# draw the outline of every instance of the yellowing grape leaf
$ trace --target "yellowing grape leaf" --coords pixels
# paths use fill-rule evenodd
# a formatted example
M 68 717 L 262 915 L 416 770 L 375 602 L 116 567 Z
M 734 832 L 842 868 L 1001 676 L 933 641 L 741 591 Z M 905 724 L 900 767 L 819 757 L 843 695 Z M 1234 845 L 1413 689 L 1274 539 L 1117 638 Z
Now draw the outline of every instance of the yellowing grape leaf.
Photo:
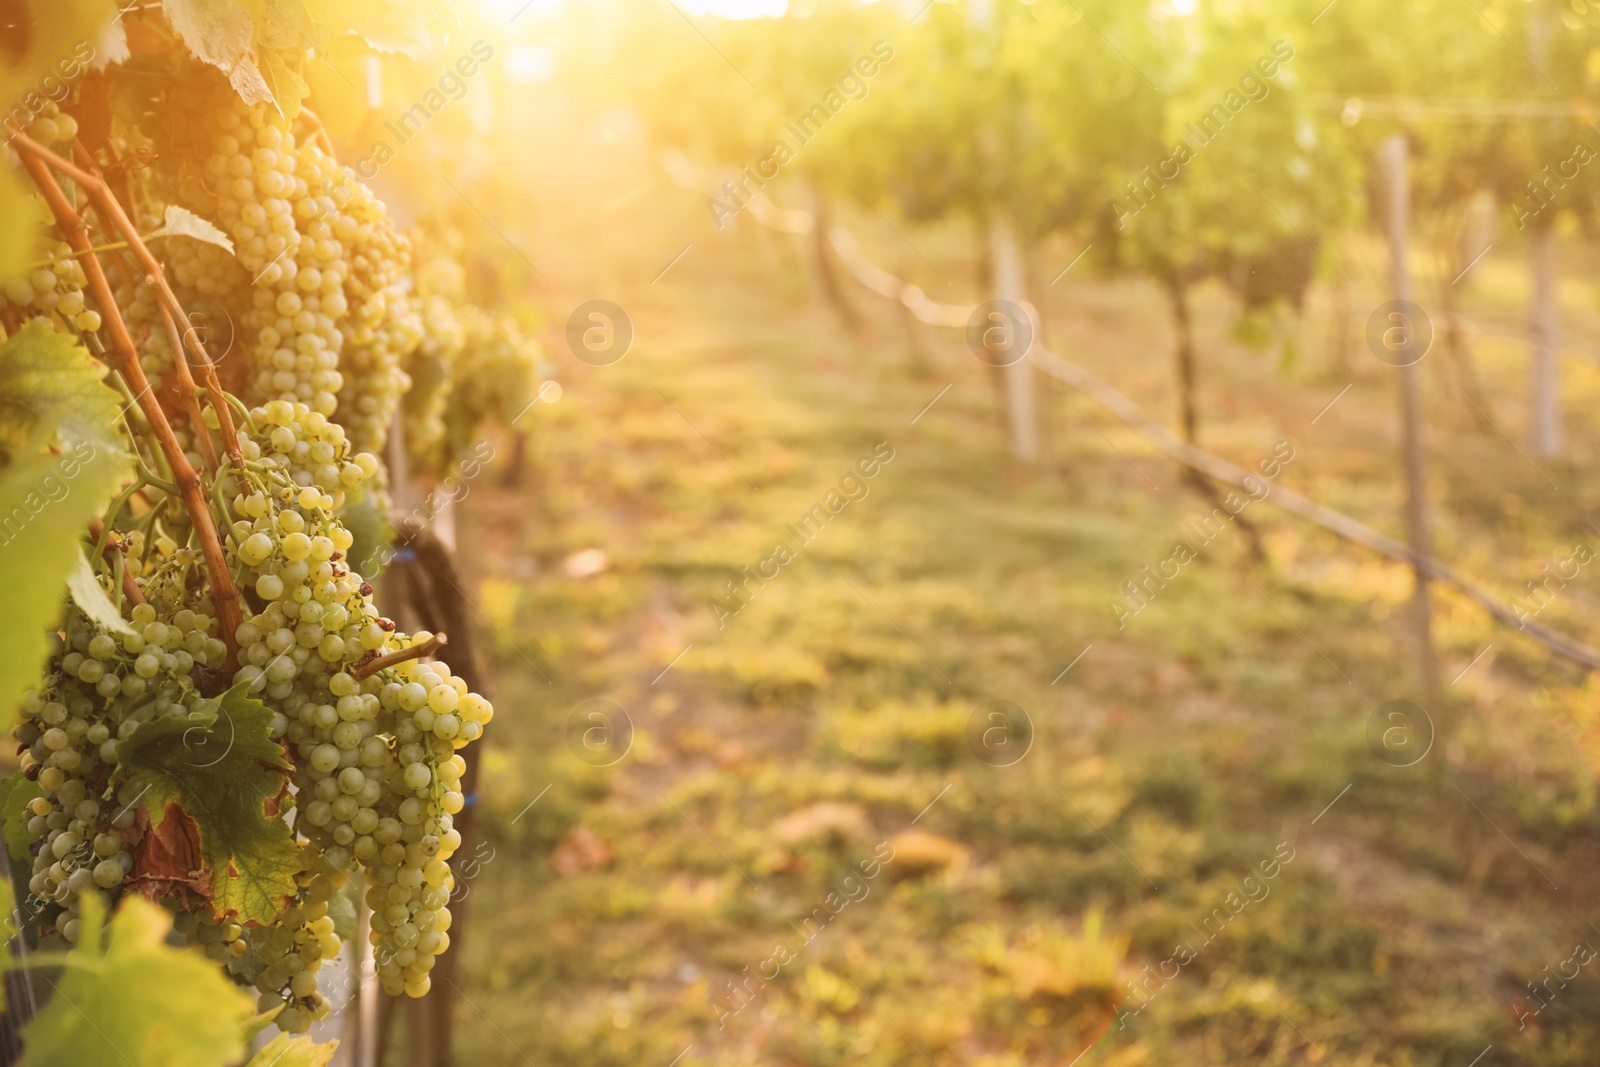
M 277 103 L 280 112 L 291 121 L 298 116 L 303 101 L 309 94 L 309 86 L 299 73 L 286 62 L 278 51 L 269 49 L 264 53 L 262 63 L 262 75 Z
M 300 872 L 300 854 L 289 826 L 276 814 L 277 801 L 286 786 L 290 767 L 281 746 L 270 737 L 271 710 L 246 695 L 249 683 L 240 683 L 218 698 L 199 701 L 188 717 L 166 717 L 145 723 L 118 746 L 119 775 L 138 778 L 150 786 L 141 803 L 156 828 L 168 817 L 168 804 L 176 804 L 196 825 L 203 862 L 209 874 L 213 909 L 219 918 L 233 914 L 238 922 L 270 922 L 281 913 L 296 890 L 295 876 Z
M 56 981 L 56 994 L 41 1012 L 23 1028 L 23 1067 L 84 1067 L 101 1064 L 122 1067 L 206 1067 L 236 1062 L 244 1047 L 243 1023 L 253 1010 L 253 998 L 228 979 L 221 969 L 200 954 L 166 944 L 172 920 L 163 909 L 136 896 L 125 897 L 110 925 L 109 944 L 100 952 L 101 898 L 87 894 L 79 946 L 71 952 L 79 965 L 68 966 Z
M 80 546 L 76 566 L 66 575 L 66 583 L 74 604 L 81 610 L 88 619 L 107 631 L 124 636 L 133 635 L 135 631 L 123 617 L 111 600 L 97 578 Z
M 456 28 L 454 10 L 447 4 L 431 3 L 427 0 L 307 0 L 305 8 L 315 27 L 313 31 L 319 41 L 327 43 L 336 37 L 348 33 L 357 34 L 369 47 L 378 52 L 402 54 L 414 58 L 420 56 L 432 43 Z
M 232 253 L 235 249 L 230 238 L 214 224 L 186 209 L 176 205 L 166 205 L 163 226 L 145 235 L 146 241 L 161 237 L 186 236 L 222 247 Z
M 36 243 L 39 228 L 27 194 L 21 171 L 12 167 L 0 167 L 0 216 L 8 220 L 7 226 L 0 227 L 0 278 L 10 278 L 19 274 L 26 268 Z
M 319 1044 L 306 1035 L 294 1036 L 280 1032 L 274 1039 L 258 1051 L 244 1067 L 325 1067 L 331 1060 L 339 1045 L 338 1040 Z
M 243 5 L 232 0 L 164 0 L 163 11 L 171 25 L 195 57 L 220 69 L 247 104 L 276 103 L 259 69 L 255 44 L 255 20 Z

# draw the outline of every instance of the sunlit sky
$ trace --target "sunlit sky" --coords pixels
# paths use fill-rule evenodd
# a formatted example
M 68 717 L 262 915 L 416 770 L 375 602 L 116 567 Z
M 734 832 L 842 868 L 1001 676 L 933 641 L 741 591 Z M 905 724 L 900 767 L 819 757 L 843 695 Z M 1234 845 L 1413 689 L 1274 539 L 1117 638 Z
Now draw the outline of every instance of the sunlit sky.
M 670 0 L 686 13 L 697 16 L 710 15 L 732 19 L 743 19 L 783 16 L 788 9 L 788 0 Z M 548 15 L 557 13 L 563 5 L 564 0 L 480 0 L 484 6 L 508 19 L 524 12 Z
M 730 19 L 739 19 L 782 16 L 787 10 L 787 0 L 680 0 L 681 7 L 689 13 L 695 15 L 711 14 Z
M 710 15 L 730 19 L 746 19 L 783 16 L 789 7 L 788 0 L 668 0 L 686 13 L 696 16 Z M 480 0 L 484 5 L 508 18 L 527 12 L 549 15 L 559 12 L 564 5 L 564 0 Z M 1200 0 L 1168 0 L 1168 9 L 1174 14 L 1180 16 L 1194 14 Z

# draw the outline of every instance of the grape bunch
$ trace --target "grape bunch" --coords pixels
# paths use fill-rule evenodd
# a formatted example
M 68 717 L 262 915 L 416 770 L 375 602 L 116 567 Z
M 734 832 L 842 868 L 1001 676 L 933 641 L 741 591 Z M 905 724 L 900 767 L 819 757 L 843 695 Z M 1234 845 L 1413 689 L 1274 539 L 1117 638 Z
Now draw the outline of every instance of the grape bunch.
M 424 470 L 435 469 L 435 461 L 447 432 L 445 417 L 456 372 L 456 366 L 466 346 L 466 335 L 460 312 L 465 288 L 465 273 L 460 263 L 448 255 L 432 254 L 416 268 L 415 281 L 424 334 L 406 367 L 412 386 L 404 397 L 405 441 L 408 456 L 415 467 Z
M 134 865 L 126 843 L 135 823 L 133 806 L 143 787 L 135 778 L 113 784 L 118 742 L 128 739 L 142 724 L 162 716 L 186 716 L 196 695 L 189 677 L 196 668 L 223 668 L 227 646 L 215 636 L 216 620 L 209 614 L 210 604 L 202 600 L 161 615 L 150 602 L 135 605 L 120 637 L 74 613 L 49 665 L 43 688 L 27 693 L 13 737 L 23 748 L 20 759 L 22 773 L 37 783 L 43 795 L 30 800 L 27 831 L 35 861 L 28 883 L 30 900 L 51 912 L 54 923 L 68 942 L 75 942 L 81 897 L 86 891 L 118 888 Z
M 480 736 L 494 709 L 439 661 L 405 663 L 367 675 L 360 668 L 375 656 L 420 647 L 431 635 L 402 636 L 372 605 L 372 587 L 344 561 L 354 539 L 335 514 L 343 495 L 375 475 L 378 461 L 368 453 L 352 453 L 342 428 L 303 406 L 276 400 L 250 413 L 261 434 L 252 437 L 269 469 L 258 492 L 234 498 L 233 550 L 264 609 L 247 619 L 238 631 L 241 664 L 233 680 L 247 683 L 276 710 L 272 725 L 294 752 L 302 832 L 320 847 L 322 861 L 335 872 L 365 869 L 380 979 L 390 993 L 424 994 L 434 958 L 448 946 L 448 897 L 454 883 L 446 862 L 461 842 L 451 820 L 465 802 L 458 786 L 466 764 L 455 752 Z
M 0 325 L 7 336 L 38 318 L 98 354 L 111 348 L 104 318 L 122 321 L 166 420 L 126 408 L 113 433 L 139 463 L 84 539 L 85 557 L 106 598 L 85 609 L 70 595 L 37 686 L 26 695 L 13 729 L 21 769 L 5 786 L 25 789 L 26 913 L 32 934 L 78 942 L 88 901 L 137 893 L 162 902 L 183 939 L 252 990 L 280 1029 L 297 1034 L 332 1012 L 324 965 L 345 950 L 336 917 L 359 896 L 369 908 L 374 970 L 388 994 L 425 995 L 436 960 L 448 947 L 467 746 L 481 737 L 495 710 L 437 655 L 442 638 L 401 632 L 374 604 L 374 587 L 352 562 L 350 519 L 363 496 L 383 500 L 388 475 L 377 454 L 402 410 L 419 455 L 437 456 L 527 401 L 537 349 L 508 320 L 468 307 L 459 241 L 420 254 L 374 193 L 340 168 L 311 120 L 297 125 L 270 103 L 245 104 L 212 68 L 164 52 L 144 78 L 84 146 L 72 117 L 52 103 L 27 128 L 32 139 L 96 168 L 144 235 L 182 208 L 221 229 L 233 250 L 182 234 L 146 243 L 135 234 L 100 235 L 121 216 L 64 177 L 65 198 L 95 224 L 96 250 L 76 253 L 56 229 L 26 272 L 0 280 Z M 257 810 L 279 851 L 202 871 L 172 860 L 172 834 L 212 849 L 215 814 L 192 792 L 174 809 L 152 810 L 149 792 L 169 774 L 198 790 L 181 769 L 141 761 L 154 741 L 214 730 L 225 701 L 245 700 L 259 752 L 234 768 L 276 788 Z M 171 333 L 191 324 L 166 320 L 164 284 L 182 307 L 215 304 L 237 327 L 242 357 L 219 367 L 224 393 L 186 396 L 209 376 L 181 373 Z M 86 261 L 105 272 L 113 306 L 88 308 Z M 221 890 L 238 877 L 267 890 L 226 904 Z M 173 122 L 148 123 L 147 100 L 172 109 Z M 180 454 L 199 475 L 199 494 L 181 476 Z M 223 426 L 217 408 L 232 412 L 238 440 Z
M 350 250 L 351 272 L 347 281 L 351 303 L 350 314 L 341 327 L 347 334 L 342 362 L 347 372 L 338 399 L 341 419 L 356 447 L 380 453 L 401 398 L 412 384 L 403 367 L 424 336 L 425 328 L 413 300 L 411 244 L 390 220 L 383 205 L 368 188 L 346 175 L 343 185 L 334 187 L 349 194 L 334 229 Z
M 457 361 L 444 417 L 447 430 L 444 444 L 446 452 L 435 461 L 434 469 L 439 469 L 466 452 L 485 425 L 494 424 L 513 429 L 513 422 L 537 396 L 538 367 L 541 350 L 537 342 L 524 335 L 513 317 L 493 315 L 471 306 L 464 312 L 464 351 L 470 355 Z
M 121 635 L 74 612 L 51 660 L 43 688 L 29 694 L 13 736 L 22 746 L 21 767 L 43 793 L 30 801 L 27 831 L 35 861 L 27 884 L 43 927 L 75 940 L 85 893 L 123 891 L 137 870 L 142 782 L 117 775 L 118 745 L 155 718 L 192 716 L 202 687 L 229 678 L 271 709 L 270 734 L 282 740 L 293 760 L 295 829 L 303 841 L 299 890 L 274 923 L 248 926 L 175 898 L 179 932 L 260 993 L 262 1011 L 282 1005 L 279 1028 L 299 1032 L 330 1009 L 316 982 L 320 966 L 341 951 L 327 904 L 353 874 L 365 877 L 379 978 L 389 993 L 425 994 L 434 960 L 449 946 L 450 858 L 462 842 L 452 817 L 463 808 L 461 748 L 480 736 L 494 709 L 439 660 L 406 659 L 376 671 L 363 670 L 376 656 L 431 647 L 429 634 L 402 636 L 372 603 L 372 587 L 344 561 L 354 539 L 337 517 L 345 494 L 375 475 L 379 464 L 371 454 L 353 452 L 342 427 L 304 405 L 276 399 L 248 412 L 242 446 L 248 483 L 226 505 L 227 556 L 258 605 L 237 629 L 238 657 L 230 666 L 210 600 L 191 593 L 201 560 L 186 546 L 189 525 L 177 515 L 126 538 L 126 566 L 145 602 L 131 606 Z
M 87 281 L 81 264 L 72 256 L 70 246 L 61 241 L 49 241 L 45 248 L 46 258 L 29 271 L 6 281 L 3 287 L 5 301 L 23 321 L 42 317 L 55 330 L 69 333 L 96 332 L 101 326 L 101 315 L 85 305 L 84 291 Z

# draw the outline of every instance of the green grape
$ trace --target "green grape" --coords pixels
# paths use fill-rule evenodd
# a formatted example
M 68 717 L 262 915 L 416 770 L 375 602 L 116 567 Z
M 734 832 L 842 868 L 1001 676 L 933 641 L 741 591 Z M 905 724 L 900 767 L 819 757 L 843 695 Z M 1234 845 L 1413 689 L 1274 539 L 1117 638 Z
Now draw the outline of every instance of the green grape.
M 82 265 L 64 241 L 48 240 L 44 247 L 46 258 L 23 273 L 3 282 L 4 303 L 16 309 L 19 319 L 41 319 L 57 331 L 65 333 L 95 332 L 102 322 L 98 312 L 86 307 L 84 291 L 87 281 Z M 43 202 L 34 197 L 37 209 L 43 211 Z

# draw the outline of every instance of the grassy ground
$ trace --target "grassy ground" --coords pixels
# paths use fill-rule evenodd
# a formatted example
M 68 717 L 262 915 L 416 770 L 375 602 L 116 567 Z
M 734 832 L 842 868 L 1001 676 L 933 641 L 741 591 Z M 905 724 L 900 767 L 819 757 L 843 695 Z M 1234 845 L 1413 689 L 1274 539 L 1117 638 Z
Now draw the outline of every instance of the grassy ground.
M 622 363 L 595 369 L 556 352 L 566 395 L 540 407 L 527 485 L 496 488 L 497 460 L 464 504 L 463 545 L 502 711 L 485 750 L 481 801 L 491 853 L 470 885 L 460 1052 L 469 1064 L 921 1064 L 1443 1064 L 1564 1064 L 1592 1063 L 1600 1031 L 1600 975 L 1572 960 L 1576 944 L 1600 945 L 1592 913 L 1594 692 L 1581 673 L 1449 593 L 1435 602 L 1446 682 L 1492 646 L 1430 712 L 1438 738 L 1416 767 L 1389 767 L 1368 746 L 1369 720 L 1386 700 L 1415 697 L 1404 571 L 1253 503 L 1269 558 L 1255 562 L 1239 529 L 1227 529 L 1120 630 L 1107 604 L 1210 506 L 1101 408 L 1044 390 L 1048 461 L 1030 472 L 1007 459 L 993 383 L 954 338 L 927 339 L 929 367 L 914 374 L 899 321 L 856 289 L 868 325 L 853 335 L 810 293 L 799 244 L 753 232 L 715 233 L 696 199 L 673 190 L 625 136 L 567 130 L 526 161 L 534 202 L 580 204 L 506 228 L 546 274 L 553 350 L 568 308 L 598 296 L 626 306 L 638 336 Z M 1207 291 L 1200 315 L 1205 443 L 1248 464 L 1287 441 L 1294 454 L 1277 481 L 1394 532 L 1400 527 L 1392 377 L 1354 341 L 1345 368 L 1327 358 L 1325 323 L 1300 324 L 1298 360 L 1237 345 L 1228 301 Z M 1600 489 L 1586 464 L 1530 466 L 1453 391 L 1457 364 L 1427 363 L 1433 512 L 1440 554 L 1508 595 L 1595 534 L 1582 520 Z M 1173 410 L 1167 324 L 1155 292 L 1087 272 L 1046 291 L 1050 339 L 1164 418 Z M 952 301 L 973 290 L 959 233 L 914 236 L 951 281 L 942 283 L 890 230 L 862 215 L 877 254 Z M 1024 708 L 1035 732 L 1026 756 L 1006 767 L 976 759 L 970 733 L 996 699 Z M 1520 440 L 1521 352 L 1480 342 L 1473 354 L 1500 428 Z M 809 544 L 786 531 L 876 448 L 890 459 Z M 783 541 L 795 555 L 721 626 L 710 603 Z M 600 698 L 625 710 L 634 731 L 624 759 L 593 767 L 620 751 L 620 736 L 570 728 L 575 708 Z M 1587 568 L 1539 617 L 1579 635 L 1597 606 Z M 1108 967 L 1126 945 L 1114 992 L 1127 1010 L 1093 1051 L 1075 1060 L 1105 1020 Z M 1576 362 L 1568 367 L 1574 422 L 1597 377 Z M 603 572 L 574 578 L 566 563 L 588 548 L 606 554 Z M 1542 1011 L 1527 986 L 1565 968 Z M 1594 440 L 1574 425 L 1573 455 L 1592 457 Z

